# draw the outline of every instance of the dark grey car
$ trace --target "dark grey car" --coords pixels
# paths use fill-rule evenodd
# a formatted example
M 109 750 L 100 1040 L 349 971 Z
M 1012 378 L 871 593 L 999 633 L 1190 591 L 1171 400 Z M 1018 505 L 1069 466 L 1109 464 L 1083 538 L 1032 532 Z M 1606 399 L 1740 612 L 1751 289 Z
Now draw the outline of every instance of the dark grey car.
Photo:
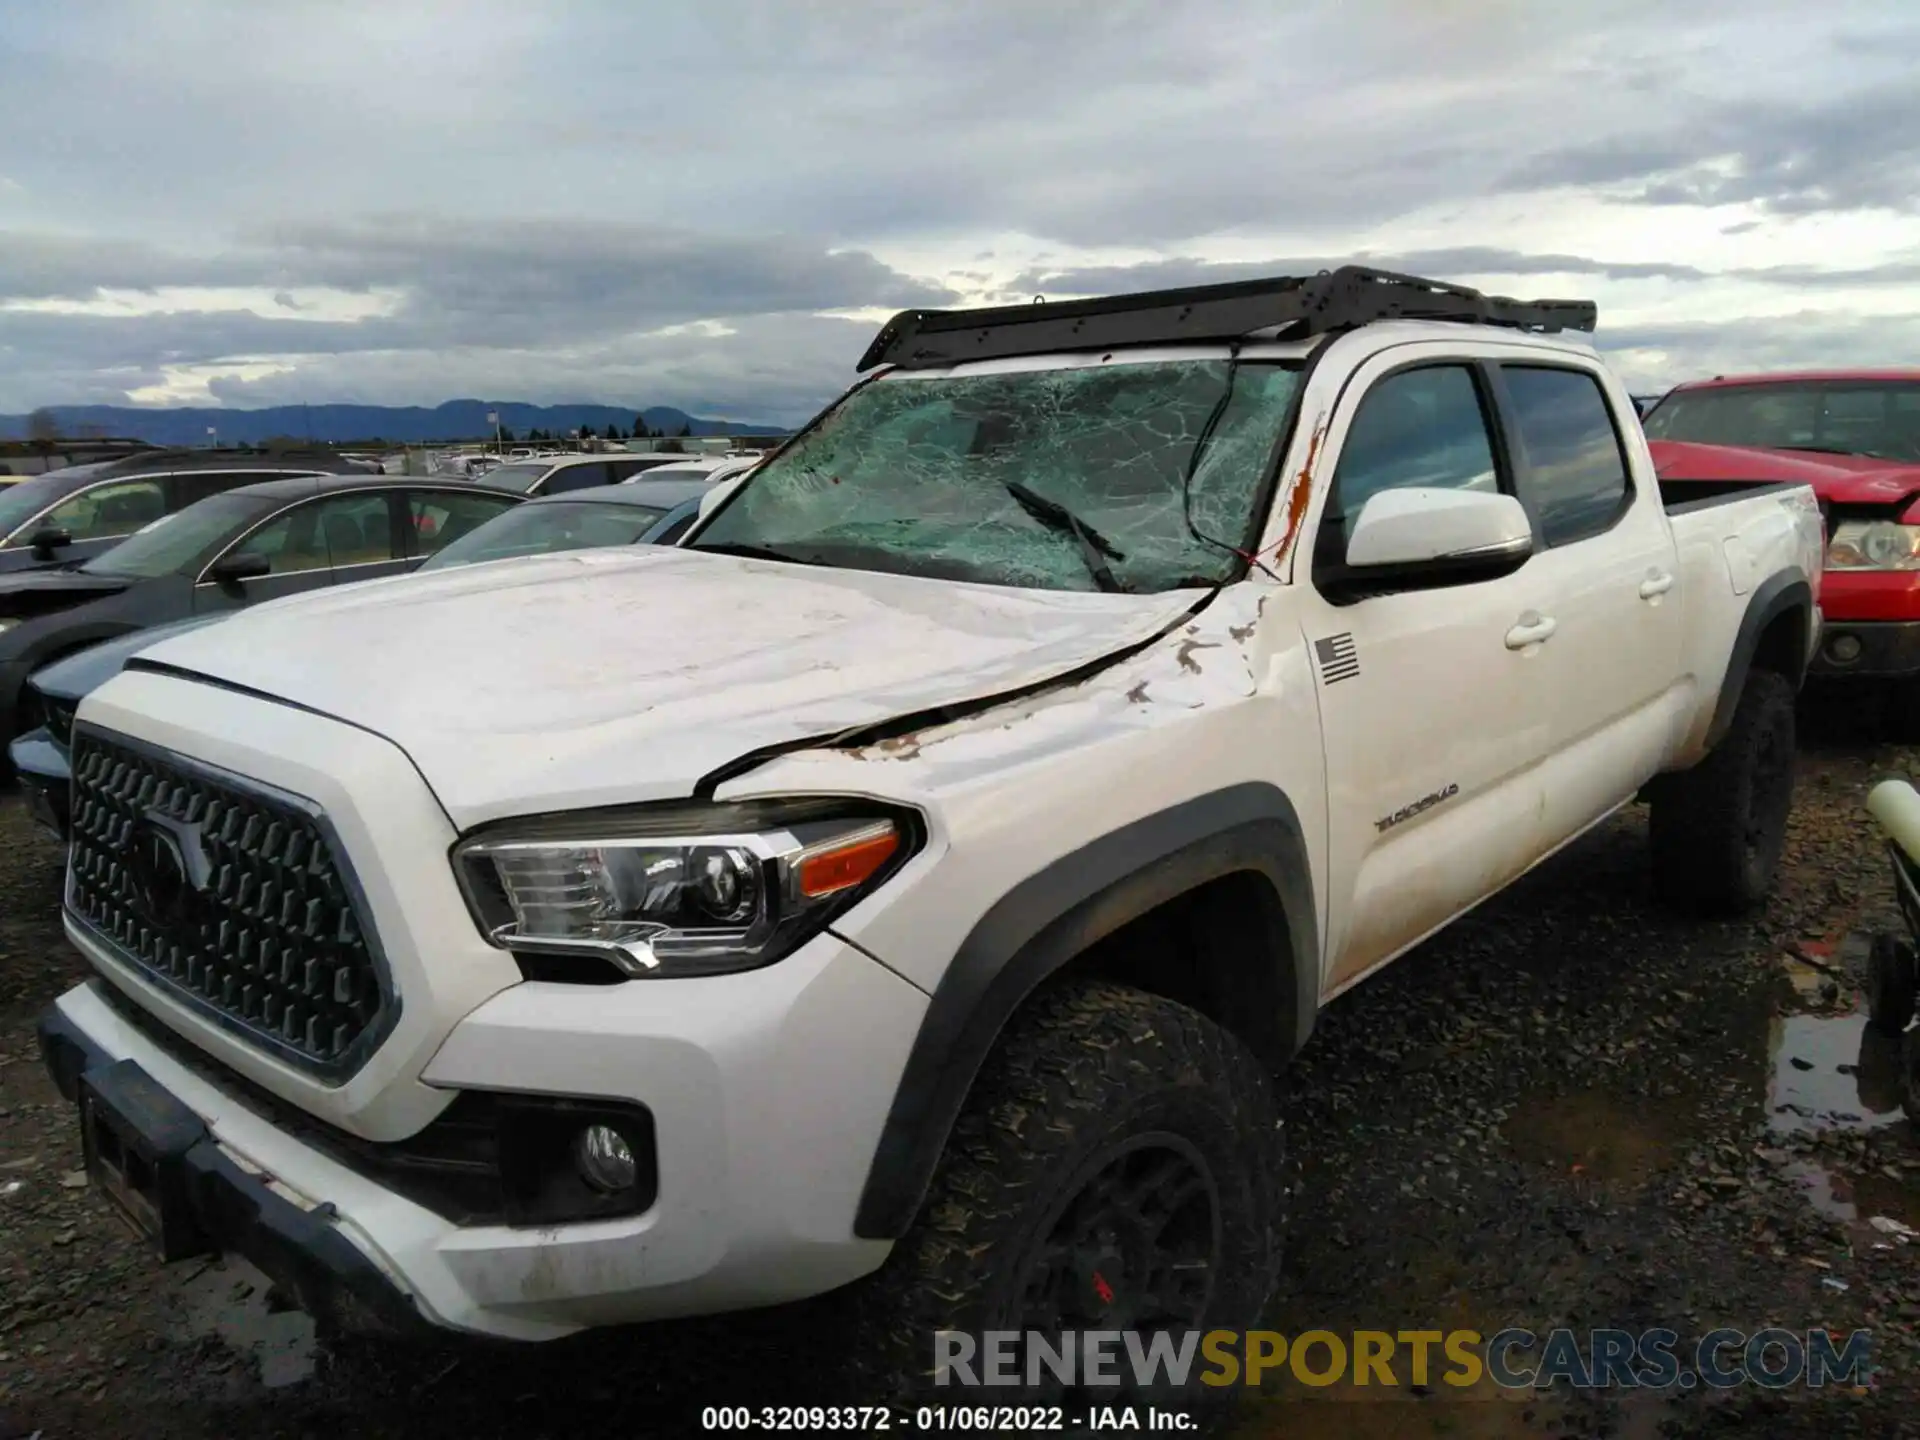
M 443 546 L 521 502 L 521 497 L 457 482 L 355 474 L 283 478 L 214 495 L 175 515 L 163 517 L 129 539 L 76 567 L 0 576 L 0 734 L 18 734 L 17 699 L 25 676 L 56 658 L 96 642 L 192 616 L 224 613 L 280 596 L 411 570 Z
M 429 571 L 573 549 L 645 543 L 672 545 L 689 529 L 710 486 L 703 479 L 650 480 L 644 477 L 624 484 L 532 500 L 512 507 L 460 535 L 447 537 L 420 568 Z M 73 717 L 83 696 L 118 673 L 128 659 L 160 640 L 225 618 L 225 611 L 217 609 L 96 643 L 38 671 L 23 685 L 20 730 L 7 752 L 34 817 L 64 842 L 68 820 L 68 755 Z
M 330 454 L 285 454 L 192 450 L 149 452 L 98 463 L 67 467 L 0 487 L 0 574 L 68 565 L 93 558 L 150 523 L 209 497 L 243 486 L 295 476 L 364 472 L 365 466 Z

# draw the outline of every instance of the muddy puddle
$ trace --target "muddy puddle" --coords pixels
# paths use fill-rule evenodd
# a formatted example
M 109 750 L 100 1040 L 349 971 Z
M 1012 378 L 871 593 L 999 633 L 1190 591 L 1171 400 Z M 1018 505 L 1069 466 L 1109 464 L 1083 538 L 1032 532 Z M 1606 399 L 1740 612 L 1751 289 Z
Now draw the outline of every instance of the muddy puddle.
M 1775 1018 L 1769 1044 L 1772 1061 L 1767 1100 L 1769 1127 L 1777 1132 L 1842 1129 L 1873 1129 L 1901 1122 L 1901 1042 L 1870 1030 L 1864 1012 L 1795 1014 Z
M 1502 1131 L 1517 1157 L 1579 1179 L 1629 1189 L 1640 1187 L 1671 1161 L 1689 1139 L 1693 1128 L 1681 1107 L 1655 1107 L 1602 1090 L 1588 1090 L 1560 1096 L 1541 1096 L 1517 1107 Z
M 1920 1043 L 1920 1034 L 1892 1038 L 1869 1027 L 1864 998 L 1852 978 L 1863 976 L 1871 936 L 1856 930 L 1834 944 L 1810 946 L 1785 962 L 1785 998 L 1769 1025 L 1767 1115 L 1770 1144 L 1800 1148 L 1797 1158 L 1782 1161 L 1781 1173 L 1816 1213 L 1871 1234 L 1876 1249 L 1911 1243 L 1913 1236 L 1895 1233 L 1895 1228 L 1920 1229 L 1920 1170 L 1908 1165 L 1885 1165 L 1858 1171 L 1827 1163 L 1821 1149 L 1857 1136 L 1885 1134 L 1892 1141 L 1904 1133 L 1903 1088 L 1909 1047 Z
M 191 1336 L 214 1335 L 230 1350 L 256 1366 L 261 1386 L 272 1389 L 300 1383 L 314 1374 L 316 1345 L 313 1321 L 303 1313 L 278 1305 L 267 1278 L 241 1260 L 228 1258 L 188 1273 L 174 1295 L 182 1331 Z

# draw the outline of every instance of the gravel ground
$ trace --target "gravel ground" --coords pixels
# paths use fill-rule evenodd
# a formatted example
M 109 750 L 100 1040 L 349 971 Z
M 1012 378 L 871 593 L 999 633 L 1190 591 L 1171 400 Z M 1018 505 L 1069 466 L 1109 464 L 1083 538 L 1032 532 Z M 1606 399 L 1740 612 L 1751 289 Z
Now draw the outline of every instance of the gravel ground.
M 1861 804 L 1870 780 L 1920 758 L 1849 732 L 1845 715 L 1813 716 L 1785 870 L 1774 902 L 1751 923 L 1698 925 L 1659 911 L 1645 877 L 1645 813 L 1630 810 L 1330 1010 L 1290 1077 L 1296 1215 L 1286 1289 L 1270 1319 L 1278 1330 L 1666 1327 L 1692 1338 L 1717 1327 L 1872 1330 L 1876 1374 L 1868 1387 L 1648 1395 L 1365 1390 L 1263 1392 L 1240 1406 L 1227 1427 L 1240 1436 L 1716 1435 L 1758 1437 L 1920 1435 L 1920 1251 L 1872 1220 L 1920 1224 L 1920 1151 L 1898 1109 L 1898 1057 L 1864 1033 L 1857 1010 L 1863 935 L 1898 923 L 1884 860 Z M 160 1270 L 83 1185 L 73 1119 L 38 1067 L 32 1017 L 80 972 L 57 931 L 58 858 L 10 798 L 0 802 L 0 1436 L 415 1436 L 695 1433 L 701 1405 L 815 1400 L 834 1330 L 801 1310 L 628 1332 L 534 1350 L 320 1341 L 242 1265 L 192 1263 Z

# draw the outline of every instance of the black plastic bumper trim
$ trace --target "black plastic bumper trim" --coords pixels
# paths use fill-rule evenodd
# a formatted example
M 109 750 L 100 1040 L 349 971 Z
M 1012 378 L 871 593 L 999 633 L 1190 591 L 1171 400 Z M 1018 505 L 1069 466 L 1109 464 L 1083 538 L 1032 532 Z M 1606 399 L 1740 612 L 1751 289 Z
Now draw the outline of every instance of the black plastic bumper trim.
M 272 1190 L 262 1179 L 243 1170 L 222 1150 L 201 1118 L 130 1061 L 115 1061 L 55 1006 L 44 1013 L 38 1025 L 39 1046 L 47 1068 L 64 1097 L 78 1104 L 82 1076 L 97 1073 L 122 1088 L 136 1074 L 144 1102 L 135 1114 L 120 1112 L 120 1121 L 133 1124 L 143 1144 L 177 1164 L 192 1225 L 204 1253 L 236 1253 L 254 1264 L 309 1315 L 347 1330 L 426 1335 L 437 1332 L 405 1293 L 331 1223 L 329 1204 L 308 1212 Z
M 1861 622 L 1828 618 L 1824 622 L 1818 647 L 1810 667 L 1810 675 L 1826 678 L 1857 676 L 1882 678 L 1920 675 L 1920 622 L 1906 621 Z M 1852 659 L 1843 661 L 1833 657 L 1833 646 L 1844 637 L 1857 641 L 1858 650 Z

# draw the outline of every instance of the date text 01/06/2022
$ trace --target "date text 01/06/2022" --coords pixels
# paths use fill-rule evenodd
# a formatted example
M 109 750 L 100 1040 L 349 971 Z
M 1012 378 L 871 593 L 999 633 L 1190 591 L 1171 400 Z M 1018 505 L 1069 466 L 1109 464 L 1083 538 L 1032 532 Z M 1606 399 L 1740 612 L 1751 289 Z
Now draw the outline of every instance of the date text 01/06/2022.
M 910 1408 L 882 1406 L 708 1406 L 702 1410 L 701 1425 L 705 1431 L 823 1432 L 828 1431 L 972 1432 L 979 1433 L 1094 1431 L 1103 1430 L 1175 1433 L 1198 1430 L 1198 1421 L 1184 1411 L 1126 1406 L 1098 1406 L 1072 1413 L 1059 1406 L 934 1405 Z

